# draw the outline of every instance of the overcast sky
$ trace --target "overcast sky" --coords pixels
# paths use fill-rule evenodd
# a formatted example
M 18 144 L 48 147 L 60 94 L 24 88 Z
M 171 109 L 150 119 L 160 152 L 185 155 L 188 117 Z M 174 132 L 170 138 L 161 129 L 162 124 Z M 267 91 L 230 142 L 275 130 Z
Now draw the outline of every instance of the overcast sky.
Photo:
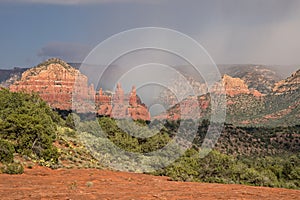
M 0 68 L 8 68 L 16 66 L 31 67 L 50 57 L 59 57 L 68 62 L 79 62 L 83 60 L 89 51 L 102 41 L 114 34 L 133 28 L 149 26 L 154 26 L 174 29 L 190 36 L 199 42 L 209 53 L 216 63 L 229 64 L 233 63 L 244 64 L 289 64 L 293 65 L 300 64 L 300 0 L 294 0 L 157 0 L 21 0 L 0 0 Z

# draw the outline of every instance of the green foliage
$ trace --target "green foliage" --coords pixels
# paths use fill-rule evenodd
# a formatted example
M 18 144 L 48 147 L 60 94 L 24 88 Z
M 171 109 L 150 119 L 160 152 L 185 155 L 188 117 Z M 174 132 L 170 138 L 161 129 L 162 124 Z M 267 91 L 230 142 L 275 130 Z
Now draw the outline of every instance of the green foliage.
M 197 151 L 193 149 L 191 149 L 186 152 L 187 153 L 185 154 L 190 156 L 185 156 L 181 158 L 170 167 L 167 168 L 166 172 L 165 176 L 166 175 L 173 178 L 174 180 L 181 181 L 198 181 L 199 179 L 199 173 L 198 166 L 199 164 L 195 158 L 196 155 L 197 157 Z
M 0 139 L 0 162 L 8 163 L 12 162 L 14 157 L 13 156 L 13 155 L 15 151 L 13 144 L 7 141 L 3 140 Z
M 297 143 L 290 145 L 291 149 L 275 149 L 276 139 L 269 139 L 279 134 L 291 133 L 291 137 L 299 133 L 298 127 L 268 128 L 242 127 L 235 127 L 229 124 L 225 125 L 224 133 L 220 136 L 216 149 L 222 150 L 223 153 L 217 150 L 213 150 L 206 156 L 200 159 L 201 145 L 206 135 L 207 130 L 210 124 L 208 120 L 204 120 L 199 126 L 192 148 L 188 149 L 183 155 L 170 165 L 162 169 L 157 170 L 152 174 L 159 175 L 165 175 L 170 177 L 174 180 L 187 181 L 195 181 L 221 183 L 232 183 L 252 185 L 274 187 L 299 188 L 300 183 L 299 178 L 300 154 L 294 154 L 297 149 Z M 121 159 L 125 166 L 128 161 L 127 170 L 139 170 L 138 166 L 148 164 L 155 169 L 163 165 L 165 161 L 163 157 L 146 158 L 143 153 L 153 152 L 167 145 L 178 132 L 181 124 L 180 135 L 184 136 L 190 131 L 189 127 L 194 127 L 193 121 L 168 121 L 154 134 L 145 129 L 146 123 L 138 122 L 131 122 L 124 120 L 117 120 L 103 117 L 93 121 L 80 122 L 80 129 L 82 138 L 86 141 L 96 157 L 102 162 L 118 163 Z M 117 146 L 126 152 L 135 152 L 142 156 L 134 160 L 130 160 L 126 154 L 119 154 L 117 149 L 113 146 Z M 167 153 L 166 154 L 171 157 L 176 150 Z M 234 155 L 227 155 L 230 149 Z M 217 139 L 212 136 L 207 140 L 212 140 Z M 110 158 L 110 154 L 115 155 Z M 268 149 L 272 150 L 270 153 Z
M 46 160 L 52 159 L 57 160 L 58 155 L 56 148 L 52 145 L 56 137 L 57 124 L 61 123 L 61 120 L 57 114 L 52 111 L 50 107 L 35 94 L 30 95 L 23 93 L 14 93 L 7 90 L 0 90 L 0 138 L 7 140 L 14 144 L 15 151 L 21 154 L 30 156 L 35 155 L 40 158 L 44 158 Z
M 160 149 L 166 145 L 170 140 L 169 134 L 163 130 L 155 134 L 147 128 L 147 124 L 140 121 L 116 120 L 109 118 L 102 117 L 104 118 L 99 118 L 99 124 L 93 124 L 93 127 L 91 127 L 91 122 L 86 122 L 81 126 L 90 126 L 85 128 L 86 131 L 91 133 L 96 136 L 106 137 L 117 146 L 124 150 L 132 152 L 136 152 L 145 153 L 154 151 Z
M 18 163 L 11 163 L 7 164 L 3 166 L 2 166 L 0 170 L 3 172 L 1 173 L 10 174 L 22 174 L 24 171 L 24 166 L 23 168 L 22 164 Z
M 254 97 L 253 95 L 247 94 L 243 94 L 237 95 L 233 97 L 227 96 L 227 100 L 235 103 L 227 106 L 226 111 L 226 122 L 230 123 L 243 125 L 244 120 L 250 122 L 250 124 L 262 126 L 270 126 L 275 127 L 279 125 L 290 126 L 299 124 L 299 119 L 294 116 L 298 116 L 300 109 L 299 104 L 298 106 L 300 89 L 299 87 L 298 89 L 292 92 L 287 92 L 279 95 L 269 94 L 263 97 L 263 99 Z M 275 116 L 270 118 L 266 118 L 267 115 Z
M 188 151 L 185 155 L 180 158 L 174 163 L 166 168 L 153 174 L 165 175 L 170 176 L 173 180 L 190 181 L 217 182 L 215 183 L 235 183 L 259 186 L 278 187 L 282 187 L 299 189 L 300 183 L 300 169 L 299 165 L 300 159 L 300 154 L 296 155 L 286 156 L 286 159 L 279 157 L 244 158 L 239 159 L 228 155 L 222 154 L 214 150 L 201 160 L 199 157 L 199 151 L 197 154 L 194 150 L 192 154 Z
M 67 117 L 65 123 L 66 126 L 72 129 L 75 129 L 76 124 L 80 121 L 80 117 L 74 113 L 70 113 Z

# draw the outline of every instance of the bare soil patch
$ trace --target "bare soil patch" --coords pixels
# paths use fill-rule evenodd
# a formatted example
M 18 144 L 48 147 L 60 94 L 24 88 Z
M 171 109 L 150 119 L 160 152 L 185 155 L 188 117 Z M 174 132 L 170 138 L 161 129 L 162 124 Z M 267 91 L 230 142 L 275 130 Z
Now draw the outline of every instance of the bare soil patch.
M 159 177 L 142 174 L 119 172 L 115 172 L 106 170 L 88 169 L 63 169 L 53 170 L 41 167 L 35 167 L 32 169 L 26 169 L 24 174 L 20 175 L 14 175 L 0 174 L 0 200 L 33 199 L 63 199 L 67 200 L 88 199 L 141 199 L 184 199 L 188 200 L 193 199 L 242 199 L 246 200 L 253 199 L 268 199 L 272 200 L 281 199 L 285 199 L 289 200 L 296 199 L 300 199 L 300 190 L 293 190 L 277 188 L 256 187 L 240 185 L 219 184 L 180 182 L 169 181 L 167 177 Z

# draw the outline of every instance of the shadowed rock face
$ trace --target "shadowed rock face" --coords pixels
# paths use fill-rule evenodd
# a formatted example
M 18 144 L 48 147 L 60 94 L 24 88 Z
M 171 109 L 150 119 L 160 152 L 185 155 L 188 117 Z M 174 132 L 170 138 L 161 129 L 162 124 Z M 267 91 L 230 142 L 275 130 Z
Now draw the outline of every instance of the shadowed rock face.
M 95 90 L 93 84 L 89 85 L 88 82 L 88 78 L 84 75 L 80 73 L 80 71 L 72 67 L 63 61 L 58 59 L 50 59 L 33 68 L 28 70 L 23 73 L 21 79 L 10 86 L 10 90 L 15 92 L 22 91 L 29 93 L 34 92 L 38 93 L 42 99 L 49 103 L 51 107 L 62 110 L 75 110 L 80 113 L 91 112 L 97 112 L 98 115 L 104 116 L 108 116 L 116 118 L 126 118 L 130 117 L 134 119 L 150 120 L 150 115 L 146 106 L 142 104 L 136 93 L 135 86 L 129 94 L 125 94 L 119 83 L 114 94 L 104 94 L 101 88 L 97 93 Z

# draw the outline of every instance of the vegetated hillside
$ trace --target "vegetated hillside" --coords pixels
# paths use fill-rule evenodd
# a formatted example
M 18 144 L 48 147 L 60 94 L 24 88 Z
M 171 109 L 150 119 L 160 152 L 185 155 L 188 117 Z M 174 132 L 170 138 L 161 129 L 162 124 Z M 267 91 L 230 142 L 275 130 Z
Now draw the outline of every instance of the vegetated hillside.
M 0 161 L 11 163 L 14 161 L 14 153 L 18 153 L 22 155 L 29 156 L 51 162 L 57 162 L 58 156 L 57 150 L 53 145 L 56 136 L 57 124 L 60 120 L 60 117 L 49 108 L 46 103 L 36 96 L 32 96 L 21 93 L 12 93 L 7 90 L 3 89 L 0 92 L 0 140 L 1 144 Z M 5 170 L 9 170 L 10 164 L 8 164 Z
M 166 175 L 171 177 L 175 180 L 192 181 L 227 183 L 237 183 L 255 185 L 261 185 L 275 187 L 280 187 L 299 188 L 300 184 L 298 178 L 300 174 L 300 126 L 288 127 L 267 128 L 259 127 L 237 127 L 226 123 L 223 131 L 218 139 L 214 150 L 205 157 L 201 159 L 198 151 L 201 150 L 201 146 L 206 136 L 206 132 L 208 128 L 209 122 L 205 119 L 199 127 L 196 138 L 194 140 L 194 148 L 189 150 L 173 164 L 162 170 L 158 170 L 155 174 Z M 212 136 L 206 143 L 211 143 L 216 139 Z M 212 135 L 218 136 L 218 132 Z
M 298 178 L 300 174 L 300 170 L 299 166 L 300 162 L 299 146 L 300 138 L 299 126 L 290 127 L 266 128 L 238 127 L 227 124 L 219 137 L 217 132 L 210 134 L 205 142 L 209 146 L 213 146 L 214 141 L 218 141 L 213 151 L 203 158 L 200 158 L 201 152 L 206 150 L 201 147 L 207 132 L 209 122 L 206 120 L 200 123 L 196 136 L 193 140 L 193 145 L 181 157 L 177 158 L 175 162 L 165 168 L 160 168 L 176 155 L 180 150 L 174 146 L 170 149 L 166 149 L 160 153 L 151 155 L 151 152 L 161 149 L 172 141 L 175 135 L 180 136 L 175 139 L 179 144 L 184 146 L 190 144 L 187 138 L 191 137 L 192 129 L 195 124 L 192 120 L 187 120 L 167 121 L 161 129 L 153 137 L 143 138 L 151 133 L 144 129 L 148 124 L 141 122 L 129 122 L 125 120 L 115 120 L 108 118 L 100 118 L 93 121 L 82 121 L 79 126 L 81 138 L 91 151 L 93 155 L 105 165 L 111 167 L 115 167 L 120 170 L 139 172 L 146 170 L 154 170 L 153 174 L 171 176 L 174 180 L 189 181 L 198 181 L 224 183 L 234 183 L 276 187 L 299 188 L 300 184 Z M 125 150 L 125 153 L 118 152 L 115 146 Z M 134 152 L 136 157 L 133 159 L 129 152 Z M 141 138 L 132 136 L 132 135 L 143 134 Z M 101 131 L 99 131 L 98 122 L 101 126 Z
M 285 126 L 294 125 L 299 123 L 300 109 L 300 69 L 285 80 L 280 81 L 276 83 L 271 93 L 267 95 L 260 98 L 254 98 L 253 96 L 245 95 L 239 95 L 232 97 L 227 96 L 227 101 L 233 102 L 227 107 L 228 119 L 228 123 L 243 124 L 249 124 L 261 126 Z
M 233 97 L 227 96 L 227 101 L 231 102 L 227 107 L 227 117 L 226 121 L 229 123 L 232 123 L 236 125 L 259 126 L 270 126 L 274 127 L 279 126 L 291 126 L 295 125 L 299 123 L 300 109 L 300 104 L 299 97 L 300 88 L 290 93 L 283 93 L 279 95 L 270 94 L 261 98 L 257 98 L 251 95 L 244 95 L 246 94 L 237 95 Z
M 233 77 L 243 79 L 250 89 L 255 89 L 264 94 L 267 94 L 271 92 L 276 82 L 277 82 L 283 79 L 283 77 L 279 72 L 270 66 L 258 65 L 234 65 L 222 66 L 223 65 L 219 66 L 222 73 L 223 74 L 227 74 Z
M 239 95 L 232 98 L 228 96 L 228 100 L 234 102 L 227 107 L 227 122 L 237 124 L 243 125 L 270 126 L 289 126 L 293 125 L 298 124 L 299 120 L 300 111 L 299 107 L 300 105 L 299 96 L 299 88 L 293 92 L 288 94 L 284 93 L 279 95 L 270 95 L 266 96 L 261 99 L 254 98 L 253 96 L 245 95 Z
M 299 70 L 289 77 L 287 79 L 277 82 L 271 92 L 267 94 L 262 94 L 258 91 L 253 89 L 249 89 L 248 85 L 242 80 L 238 78 L 233 78 L 227 75 L 223 75 L 223 81 L 226 93 L 226 123 L 243 126 L 270 126 L 274 127 L 279 126 L 292 126 L 298 124 L 300 113 L 299 104 L 300 106 L 300 70 Z M 192 97 L 188 97 L 181 102 L 177 103 L 172 107 L 168 109 L 166 113 L 156 117 L 158 119 L 166 118 L 171 120 L 195 118 L 193 115 L 195 106 L 199 106 L 201 110 L 201 115 L 199 116 L 203 119 L 210 118 L 211 110 L 210 94 L 205 94 L 197 98 L 199 103 Z M 163 102 L 168 100 L 168 95 L 164 94 L 162 100 Z M 184 104 L 184 109 L 180 107 Z
M 84 148 L 79 139 L 76 139 L 76 135 L 74 131 L 65 127 L 65 123 L 63 119 L 47 105 L 48 104 L 35 94 L 31 95 L 23 93 L 12 93 L 5 89 L 1 89 L 0 92 L 0 171 L 7 173 L 22 173 L 24 166 L 31 166 L 35 163 L 54 168 L 67 166 L 70 167 L 80 167 L 79 164 L 83 167 L 91 167 L 99 165 Z
M 287 78 L 276 83 L 274 88 L 272 92 L 276 94 L 274 95 L 287 94 L 285 93 L 290 93 L 294 92 L 294 91 L 299 89 L 300 79 L 300 68 L 299 70 L 295 72 L 290 76 Z
M 226 124 L 221 134 L 216 144 L 215 149 L 221 152 L 229 155 L 238 156 L 248 156 L 252 157 L 261 156 L 272 156 L 288 154 L 294 154 L 300 152 L 300 127 L 299 125 L 288 127 L 277 127 L 273 128 L 269 127 L 238 127 L 228 124 Z M 197 138 L 197 144 L 201 144 L 204 138 L 200 139 Z

